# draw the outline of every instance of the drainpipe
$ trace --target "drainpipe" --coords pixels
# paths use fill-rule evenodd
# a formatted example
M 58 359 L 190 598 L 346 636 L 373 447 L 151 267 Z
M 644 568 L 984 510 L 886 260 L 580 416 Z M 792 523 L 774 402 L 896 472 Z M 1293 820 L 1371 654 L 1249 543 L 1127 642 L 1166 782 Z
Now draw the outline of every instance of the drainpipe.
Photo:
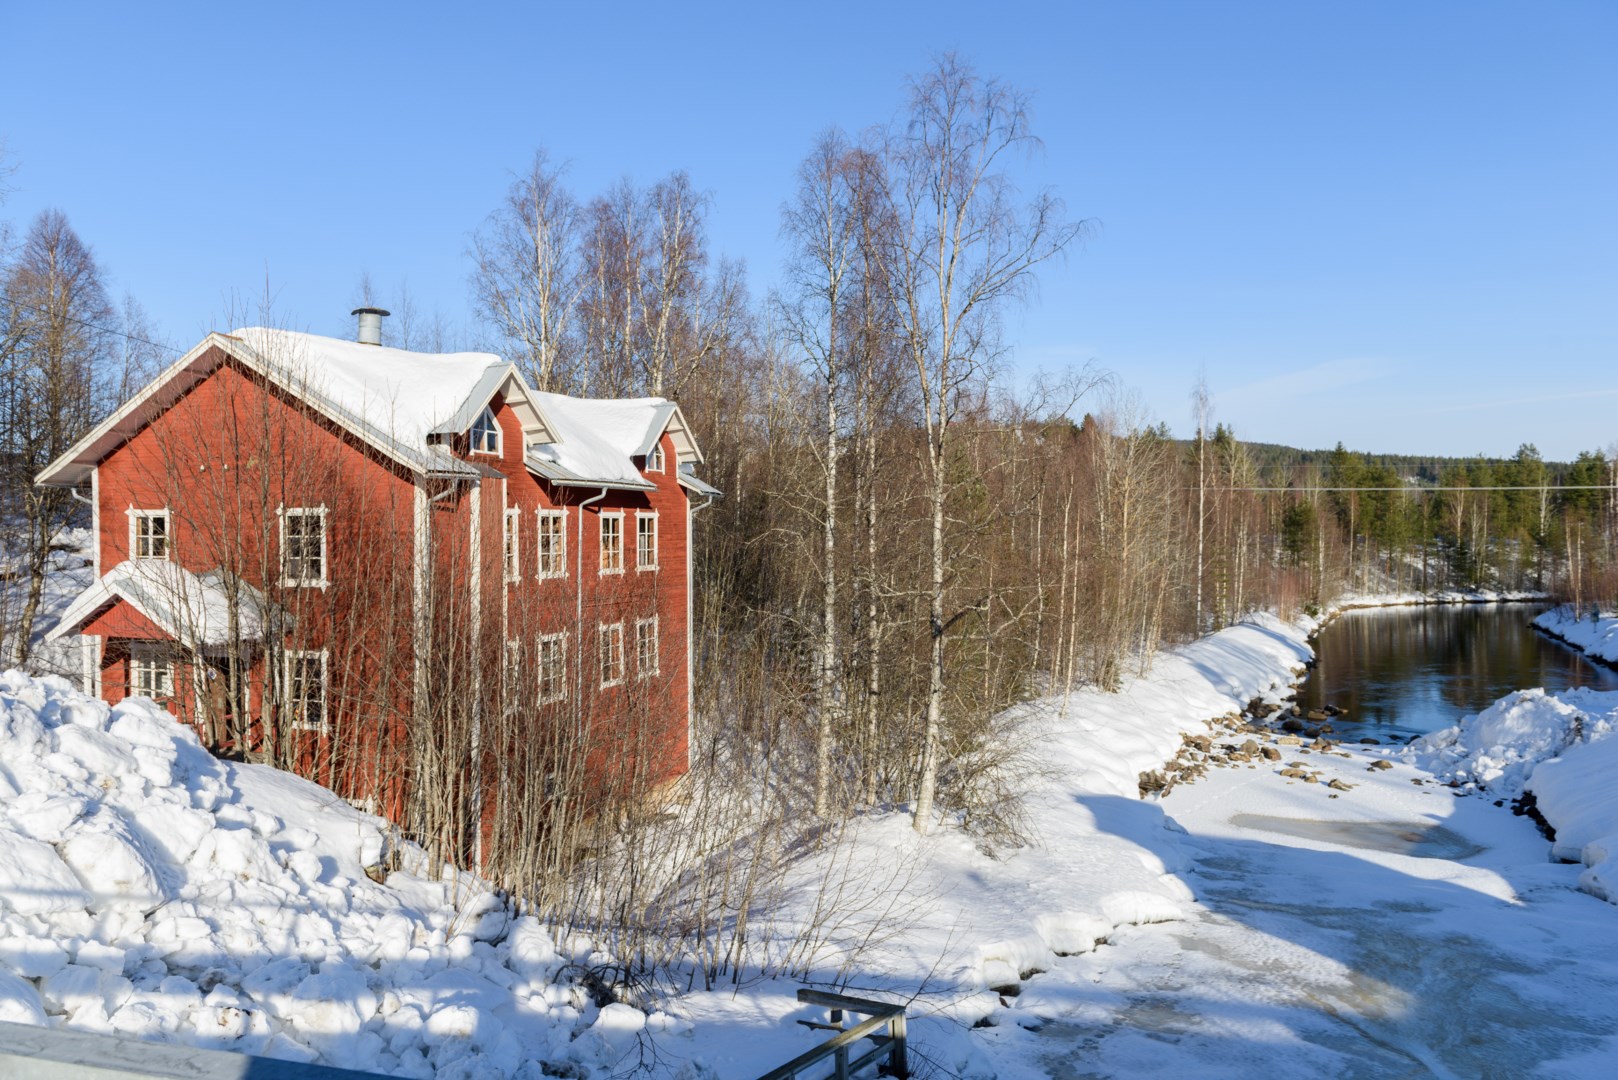
M 583 561 L 583 539 L 584 507 L 601 501 L 608 495 L 609 489 L 604 486 L 598 495 L 578 503 L 578 521 L 576 550 L 577 598 L 575 650 L 577 657 L 577 699 L 581 720 L 583 715 L 584 695 L 583 697 L 585 663 L 583 645 L 583 602 L 584 580 L 582 569 Z
M 688 510 L 686 544 L 686 623 L 687 695 L 687 774 L 693 769 L 694 697 L 694 657 L 695 651 L 694 594 L 694 518 L 697 513 L 709 507 L 715 500 L 715 496 L 709 496 L 702 505 L 692 506 L 688 498 Z

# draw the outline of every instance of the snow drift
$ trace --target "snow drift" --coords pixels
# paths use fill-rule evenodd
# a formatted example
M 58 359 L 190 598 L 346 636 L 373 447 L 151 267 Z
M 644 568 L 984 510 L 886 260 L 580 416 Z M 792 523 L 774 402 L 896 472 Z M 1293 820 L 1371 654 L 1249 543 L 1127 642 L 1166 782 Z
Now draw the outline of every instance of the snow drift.
M 115 1032 L 141 1038 L 412 1076 L 540 1076 L 542 1062 L 580 1073 L 616 1059 L 621 1016 L 599 1013 L 582 992 L 558 980 L 560 969 L 585 955 L 565 955 L 533 919 L 515 918 L 472 876 L 432 874 L 419 849 L 401 848 L 389 864 L 405 867 L 382 876 L 388 823 L 350 808 L 326 789 L 269 768 L 216 761 L 170 714 L 139 698 L 110 708 L 56 679 L 0 674 L 0 1020 Z
M 1618 784 L 1618 736 L 1618 693 L 1579 688 L 1552 695 L 1541 689 L 1514 692 L 1457 725 L 1417 740 L 1404 755 L 1449 782 L 1475 786 L 1506 798 L 1532 793 L 1539 812 L 1556 832 L 1553 856 L 1586 864 L 1579 887 L 1610 902 L 1618 903 Z
M 1565 605 L 1545 612 L 1533 621 L 1535 625 L 1594 658 L 1611 663 L 1618 663 L 1618 617 L 1575 617 L 1571 608 Z

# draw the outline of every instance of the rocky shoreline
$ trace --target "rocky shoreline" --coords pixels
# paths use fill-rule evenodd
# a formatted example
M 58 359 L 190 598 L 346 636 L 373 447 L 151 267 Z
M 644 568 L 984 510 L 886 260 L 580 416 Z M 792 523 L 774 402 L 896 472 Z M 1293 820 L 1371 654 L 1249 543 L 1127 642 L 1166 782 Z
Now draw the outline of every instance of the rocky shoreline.
M 1320 710 L 1302 710 L 1295 704 L 1287 705 L 1255 697 L 1240 714 L 1231 714 L 1209 720 L 1210 734 L 1186 733 L 1176 756 L 1159 769 L 1139 774 L 1140 796 L 1167 797 L 1177 785 L 1193 783 L 1214 768 L 1258 767 L 1265 764 L 1277 768 L 1278 775 L 1308 783 L 1320 783 L 1336 792 L 1350 791 L 1355 786 L 1337 778 L 1322 780 L 1323 772 L 1300 758 L 1321 754 L 1350 759 L 1355 756 L 1341 749 L 1342 741 L 1333 739 L 1332 718 L 1344 714 L 1340 708 L 1330 705 Z M 1386 759 L 1377 759 L 1367 768 L 1382 771 L 1392 766 Z M 1356 740 L 1357 745 L 1380 745 L 1380 741 L 1370 736 Z

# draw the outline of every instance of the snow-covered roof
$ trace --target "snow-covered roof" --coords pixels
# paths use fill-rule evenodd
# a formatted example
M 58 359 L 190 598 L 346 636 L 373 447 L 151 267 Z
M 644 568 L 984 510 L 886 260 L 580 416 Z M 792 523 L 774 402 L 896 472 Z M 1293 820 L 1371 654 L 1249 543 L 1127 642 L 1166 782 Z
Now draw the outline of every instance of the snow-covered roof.
M 253 327 L 209 336 L 35 478 L 38 483 L 63 486 L 83 484 L 94 466 L 212 370 L 206 358 L 219 348 L 408 468 L 429 475 L 474 478 L 487 471 L 452 454 L 441 438 L 464 433 L 497 394 L 514 409 L 522 426 L 528 466 L 539 475 L 561 485 L 650 489 L 634 458 L 646 455 L 666 430 L 673 438 L 679 463 L 701 462 L 702 456 L 677 405 L 663 398 L 583 399 L 532 390 L 517 368 L 494 354 L 475 352 L 427 354 L 277 329 Z
M 686 465 L 682 465 L 678 473 L 678 480 L 680 484 L 698 495 L 713 498 L 723 497 L 722 491 L 697 477 L 693 469 Z
M 229 336 L 247 345 L 266 363 L 301 381 L 343 412 L 411 449 L 425 449 L 428 435 L 455 416 L 482 383 L 496 384 L 511 366 L 494 354 L 475 352 L 428 354 L 282 330 L 255 327 L 235 330 Z
M 654 485 L 645 479 L 633 458 L 651 451 L 675 406 L 662 398 L 620 399 L 579 399 L 551 393 L 535 392 L 542 411 L 554 421 L 551 441 L 531 443 L 526 456 L 531 468 L 542 476 L 564 485 L 597 484 L 650 490 Z
M 97 580 L 72 603 L 46 637 L 49 641 L 75 633 L 95 614 L 115 601 L 125 601 L 179 643 L 194 648 L 224 645 L 230 640 L 229 609 L 232 584 L 236 588 L 238 640 L 262 640 L 267 625 L 274 621 L 283 629 L 290 624 L 289 618 L 260 591 L 218 569 L 199 575 L 167 560 L 140 559 L 122 561 Z

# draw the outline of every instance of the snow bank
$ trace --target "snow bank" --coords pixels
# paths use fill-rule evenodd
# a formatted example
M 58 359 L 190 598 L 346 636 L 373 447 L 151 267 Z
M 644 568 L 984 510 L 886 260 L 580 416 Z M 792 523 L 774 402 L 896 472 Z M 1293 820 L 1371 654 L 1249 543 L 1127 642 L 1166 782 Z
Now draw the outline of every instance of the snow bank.
M 1359 609 L 1410 606 L 1521 602 L 1547 599 L 1548 594 L 1542 591 L 1530 590 L 1467 590 L 1446 589 L 1427 592 L 1374 592 L 1364 593 L 1349 591 L 1339 595 L 1330 604 L 1328 610 L 1330 614 Z
M 1543 613 L 1534 620 L 1534 624 L 1590 656 L 1607 662 L 1618 663 L 1618 617 L 1594 615 L 1590 617 L 1575 617 L 1571 607 L 1564 605 Z
M 1553 856 L 1586 864 L 1580 888 L 1618 904 L 1618 773 L 1618 691 L 1601 692 L 1578 687 L 1552 696 L 1541 689 L 1514 692 L 1457 726 L 1421 738 L 1404 751 L 1405 758 L 1449 781 L 1510 798 L 1532 792 L 1540 812 L 1556 833 Z
M 1496 794 L 1514 798 L 1522 793 L 1537 763 L 1553 757 L 1589 733 L 1586 711 L 1593 707 L 1598 715 L 1606 710 L 1601 703 L 1614 695 L 1581 689 L 1554 696 L 1539 688 L 1510 693 L 1477 715 L 1464 718 L 1460 724 L 1419 738 L 1405 754 L 1446 781 L 1485 787 Z
M 407 1076 L 539 1077 L 541 1061 L 579 1076 L 616 1060 L 614 1040 L 574 1038 L 601 1022 L 582 992 L 558 982 L 557 972 L 571 960 L 533 919 L 511 919 L 485 887 L 469 876 L 432 876 L 419 849 L 401 850 L 405 868 L 376 883 L 387 844 L 386 822 L 352 809 L 324 788 L 269 768 L 219 762 L 165 712 L 139 698 L 110 708 L 73 690 L 63 680 L 0 674 L 0 1020 L 84 1029 Z M 616 1005 L 607 1027 L 619 1033 L 635 1025 Z
M 1033 834 L 1027 847 L 989 851 L 947 819 L 927 837 L 918 837 L 904 813 L 865 819 L 847 850 L 810 860 L 795 873 L 805 884 L 840 871 L 836 859 L 857 867 L 874 892 L 902 892 L 907 902 L 882 908 L 891 930 L 903 917 L 912 924 L 885 943 L 863 946 L 860 967 L 890 973 L 896 988 L 932 981 L 972 992 L 1018 982 L 1028 971 L 1048 969 L 1056 956 L 1088 952 L 1120 926 L 1184 918 L 1194 897 L 1178 875 L 1188 862 L 1157 801 L 1140 799 L 1139 776 L 1160 768 L 1181 749 L 1183 733 L 1207 734 L 1207 721 L 1234 714 L 1255 697 L 1280 697 L 1309 657 L 1307 626 L 1263 616 L 1183 647 L 1162 652 L 1149 676 L 1130 681 L 1118 694 L 1088 689 L 1035 701 L 1016 712 L 1035 769 L 1024 802 Z
M 1565 860 L 1582 862 L 1586 867 L 1580 878 L 1580 888 L 1618 905 L 1618 781 L 1618 738 L 1610 737 L 1605 736 L 1573 746 L 1559 758 L 1544 762 L 1534 772 L 1530 786 L 1539 810 L 1557 832 L 1552 855 Z M 1617 707 L 1608 718 L 1609 726 L 1618 713 Z

